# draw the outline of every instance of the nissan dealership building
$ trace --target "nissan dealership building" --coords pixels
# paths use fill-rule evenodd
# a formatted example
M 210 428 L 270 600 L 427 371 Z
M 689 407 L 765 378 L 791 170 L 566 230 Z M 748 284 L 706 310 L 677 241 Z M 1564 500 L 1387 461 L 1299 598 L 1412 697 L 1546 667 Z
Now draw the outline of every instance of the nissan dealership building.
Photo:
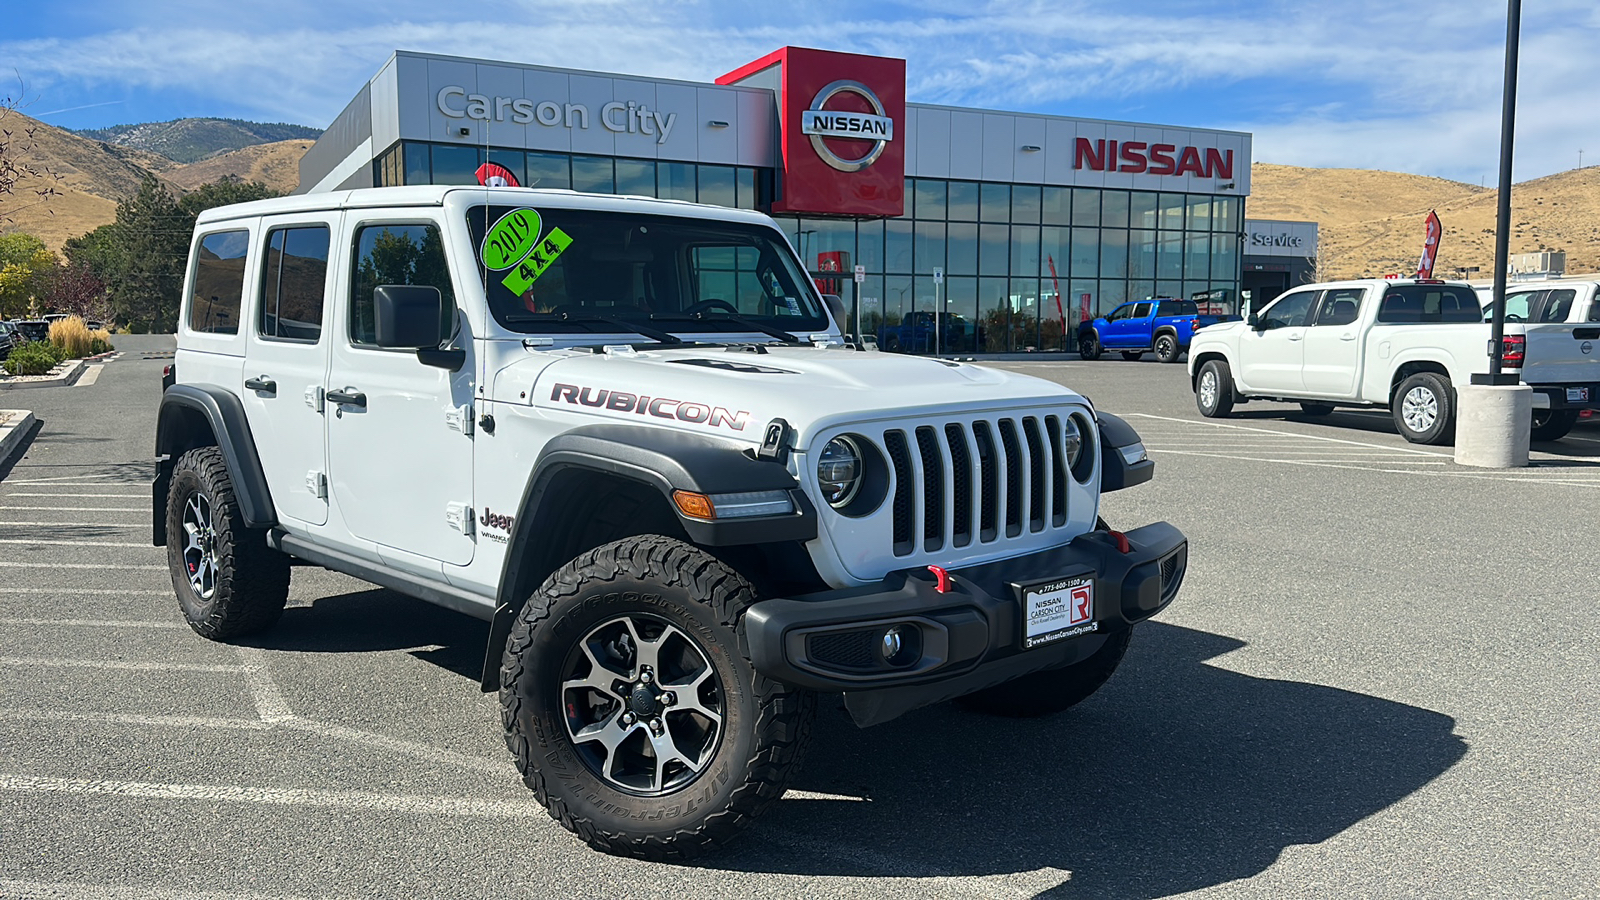
M 787 47 L 705 84 L 404 52 L 395 53 L 301 160 L 301 192 L 403 184 L 473 184 L 483 163 L 497 163 L 520 185 L 668 198 L 761 210 L 776 218 L 824 289 L 842 295 L 865 334 L 905 348 L 918 311 L 957 316 L 947 352 L 1010 352 L 1063 349 L 1078 321 L 1133 298 L 1203 296 L 1225 302 L 1238 297 L 1244 236 L 1243 198 L 1249 194 L 1251 136 L 1241 133 L 906 103 L 905 60 Z

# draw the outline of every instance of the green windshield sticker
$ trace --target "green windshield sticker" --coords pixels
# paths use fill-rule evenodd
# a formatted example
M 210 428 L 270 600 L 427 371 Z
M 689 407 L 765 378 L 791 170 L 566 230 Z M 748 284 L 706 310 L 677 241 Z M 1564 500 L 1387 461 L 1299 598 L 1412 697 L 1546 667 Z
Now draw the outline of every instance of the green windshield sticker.
M 522 259 L 504 279 L 503 283 L 512 293 L 520 296 L 528 290 L 572 242 L 572 238 L 558 228 L 552 228 L 545 238 Z
M 511 268 L 523 260 L 537 246 L 542 224 L 538 211 L 527 208 L 518 208 L 502 216 L 486 234 L 480 252 L 482 262 L 488 269 L 498 271 Z

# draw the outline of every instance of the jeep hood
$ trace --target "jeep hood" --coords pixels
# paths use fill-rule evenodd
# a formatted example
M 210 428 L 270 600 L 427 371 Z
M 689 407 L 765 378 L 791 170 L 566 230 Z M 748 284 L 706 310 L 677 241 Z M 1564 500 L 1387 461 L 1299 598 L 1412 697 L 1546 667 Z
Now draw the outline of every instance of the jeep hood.
M 757 443 L 766 422 L 782 417 L 798 432 L 796 446 L 805 448 L 814 432 L 838 424 L 968 412 L 1050 406 L 1081 402 L 1077 394 L 1053 382 L 981 366 L 875 352 L 768 346 L 766 353 L 708 348 L 600 354 L 583 351 L 543 351 L 505 366 L 493 377 L 494 399 L 559 412 L 593 414 L 597 421 L 629 421 L 681 427 Z

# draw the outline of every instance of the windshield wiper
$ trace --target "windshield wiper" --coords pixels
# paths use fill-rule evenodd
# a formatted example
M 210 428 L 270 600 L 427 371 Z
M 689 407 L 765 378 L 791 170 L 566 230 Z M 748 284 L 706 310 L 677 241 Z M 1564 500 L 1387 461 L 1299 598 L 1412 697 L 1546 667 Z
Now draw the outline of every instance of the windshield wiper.
M 559 313 L 551 317 L 551 314 L 513 314 L 505 317 L 506 323 L 523 323 L 555 321 L 572 324 L 604 324 L 641 335 L 663 344 L 683 344 L 683 340 L 669 333 L 645 326 L 617 317 L 594 314 L 583 314 Z
M 791 333 L 765 324 L 740 314 L 718 310 L 715 315 L 709 315 L 708 311 L 686 316 L 661 315 L 653 314 L 650 320 L 675 320 L 713 321 L 719 319 L 730 321 L 763 334 L 773 337 L 786 344 L 801 344 L 806 342 Z

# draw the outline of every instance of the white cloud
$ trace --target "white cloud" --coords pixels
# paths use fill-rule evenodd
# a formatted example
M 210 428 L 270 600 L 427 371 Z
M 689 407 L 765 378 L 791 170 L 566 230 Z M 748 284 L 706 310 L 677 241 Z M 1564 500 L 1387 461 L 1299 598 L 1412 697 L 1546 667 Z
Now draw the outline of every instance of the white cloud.
M 201 0 L 153 0 L 130 12 L 102 15 L 110 30 L 84 37 L 0 41 L 0 57 L 27 74 L 32 92 L 49 92 L 60 105 L 94 102 L 109 86 L 192 92 L 255 115 L 318 124 L 329 121 L 393 50 L 405 49 L 705 81 L 786 43 L 907 57 L 909 94 L 916 101 L 1072 114 L 1091 102 L 1107 118 L 1138 109 L 1139 118 L 1252 131 L 1258 159 L 1298 164 L 1376 166 L 1473 180 L 1496 165 L 1504 12 L 1498 4 L 1424 0 L 1347 0 L 1338 4 L 1263 0 L 1259 3 L 1101 2 L 906 0 L 869 10 L 829 0 L 780 7 L 727 0 L 494 0 L 448 11 L 424 0 L 395 0 L 380 7 L 300 0 L 232 8 L 225 14 Z M 1519 175 L 1536 175 L 1570 166 L 1586 141 L 1600 159 L 1600 103 L 1594 99 L 1594 47 L 1600 44 L 1600 11 L 1591 0 L 1551 0 L 1528 9 L 1524 23 Z

